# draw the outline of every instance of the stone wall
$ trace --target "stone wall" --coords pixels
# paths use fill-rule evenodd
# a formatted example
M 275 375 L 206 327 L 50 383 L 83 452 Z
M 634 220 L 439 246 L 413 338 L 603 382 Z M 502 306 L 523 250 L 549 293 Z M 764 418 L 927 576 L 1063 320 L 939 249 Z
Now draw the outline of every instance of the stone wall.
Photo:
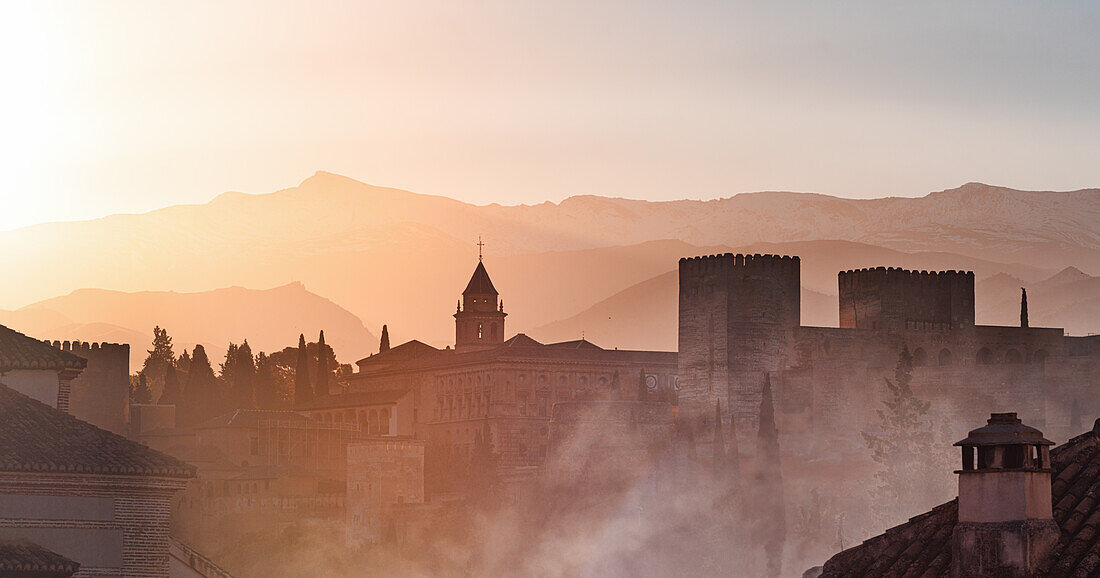
M 840 313 L 840 328 L 899 330 L 914 324 L 920 324 L 925 328 L 957 329 L 974 325 L 974 277 L 972 272 L 956 271 L 913 271 L 896 268 L 877 267 L 866 269 L 843 271 L 838 274 Z
M 129 364 L 130 345 L 126 344 L 53 341 L 52 346 L 88 360 L 87 367 L 71 382 L 70 414 L 99 427 L 121 435 L 128 434 Z

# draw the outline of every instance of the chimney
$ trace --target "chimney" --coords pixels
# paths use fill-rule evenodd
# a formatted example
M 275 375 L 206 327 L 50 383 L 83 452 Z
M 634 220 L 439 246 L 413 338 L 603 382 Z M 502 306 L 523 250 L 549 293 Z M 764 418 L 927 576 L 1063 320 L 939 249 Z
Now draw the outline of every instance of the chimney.
M 971 431 L 967 438 L 953 445 L 962 446 L 962 469 L 956 472 L 959 476 L 958 519 L 952 538 L 952 577 L 1035 577 L 1038 568 L 1060 538 L 1060 530 L 1052 516 L 1050 453 L 1051 442 L 1037 429 L 1024 425 L 1015 413 L 992 413 L 986 426 Z

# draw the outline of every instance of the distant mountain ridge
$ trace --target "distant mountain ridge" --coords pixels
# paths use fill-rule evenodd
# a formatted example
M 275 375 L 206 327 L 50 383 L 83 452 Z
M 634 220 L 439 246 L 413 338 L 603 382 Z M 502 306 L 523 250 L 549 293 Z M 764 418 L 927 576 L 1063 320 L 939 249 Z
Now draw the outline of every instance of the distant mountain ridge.
M 849 243 L 911 253 L 944 253 L 943 268 L 967 268 L 963 261 L 1010 264 L 1023 277 L 1037 278 L 1073 264 L 1087 273 L 1100 271 L 1100 190 L 1029 192 L 973 183 L 917 198 L 845 199 L 810 193 L 748 193 L 717 200 L 653 202 L 591 196 L 572 197 L 556 204 L 478 206 L 442 197 L 368 185 L 321 171 L 295 187 L 264 194 L 226 193 L 205 204 L 173 206 L 139 215 L 116 215 L 89 221 L 45 224 L 0 233 L 0 267 L 21 282 L 0 284 L 0 307 L 11 308 L 88 286 L 130 292 L 156 288 L 194 292 L 229 286 L 274 287 L 298 280 L 343 306 L 372 327 L 387 322 L 395 340 L 417 337 L 444 345 L 454 338 L 448 316 L 477 259 L 473 243 L 480 235 L 486 241 L 486 263 L 502 294 L 512 330 L 537 327 L 580 312 L 619 291 L 674 268 L 677 257 L 724 248 L 819 242 Z M 827 276 L 807 287 L 818 292 L 830 292 Z M 806 258 L 803 278 L 810 278 L 812 266 Z
M 122 342 L 131 344 L 131 371 L 140 369 L 152 337 L 152 328 L 156 325 L 165 328 L 174 339 L 174 350 L 178 354 L 200 342 L 208 350 L 212 360 L 220 362 L 229 342 L 240 343 L 247 339 L 254 353 L 276 351 L 296 344 L 299 332 L 314 342 L 320 329 L 326 331 L 326 342 L 331 345 L 341 361 L 349 362 L 365 351 L 372 352 L 377 349 L 377 339 L 356 316 L 334 303 L 309 291 L 299 282 L 266 290 L 257 290 L 234 287 L 196 293 L 146 291 L 133 293 L 96 289 L 82 289 L 63 296 L 49 299 L 12 311 L 0 311 L 0 322 L 40 339 Z

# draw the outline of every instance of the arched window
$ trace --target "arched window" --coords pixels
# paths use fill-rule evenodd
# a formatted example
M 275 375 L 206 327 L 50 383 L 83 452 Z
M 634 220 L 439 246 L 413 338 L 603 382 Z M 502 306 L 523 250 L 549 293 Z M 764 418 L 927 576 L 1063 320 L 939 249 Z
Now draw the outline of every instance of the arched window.
M 939 352 L 938 357 L 938 364 L 941 366 L 947 366 L 952 364 L 952 353 L 948 349 L 944 348 Z
M 918 347 L 913 353 L 913 362 L 914 366 L 919 367 L 924 367 L 927 363 L 927 355 L 924 349 Z
M 993 362 L 993 355 L 991 351 L 987 348 L 983 347 L 977 353 L 976 360 L 978 364 L 983 365 L 991 365 Z
M 479 323 L 477 326 L 477 339 L 480 339 L 479 340 L 483 338 L 483 324 Z
M 1010 364 L 1018 364 L 1023 362 L 1023 358 L 1021 353 L 1015 349 L 1009 349 L 1005 354 L 1005 363 Z
M 1035 352 L 1033 356 L 1033 362 L 1040 365 L 1045 364 L 1045 362 L 1048 358 L 1050 354 L 1046 351 L 1041 349 Z

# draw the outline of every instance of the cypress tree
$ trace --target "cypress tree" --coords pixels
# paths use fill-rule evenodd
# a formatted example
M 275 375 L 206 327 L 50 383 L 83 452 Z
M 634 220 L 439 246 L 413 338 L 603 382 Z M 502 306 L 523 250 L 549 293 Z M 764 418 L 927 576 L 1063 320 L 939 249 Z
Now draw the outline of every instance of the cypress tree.
M 758 424 L 756 467 L 754 489 L 756 495 L 753 500 L 755 512 L 756 535 L 762 544 L 766 560 L 766 576 L 779 576 L 781 572 L 782 552 L 786 534 L 783 486 L 779 458 L 779 437 L 775 419 L 770 376 L 765 374 Z
M 646 388 L 645 370 L 641 368 L 639 375 L 637 394 L 638 401 L 647 401 L 648 397 L 647 386 Z
M 178 405 L 180 401 L 180 384 L 177 371 L 173 365 L 169 365 L 166 370 L 165 377 L 165 382 L 163 392 L 158 401 L 158 405 Z
M 144 373 L 139 373 L 137 383 L 132 392 L 131 397 L 133 403 L 140 404 L 147 404 L 152 403 L 152 394 L 147 382 L 146 377 Z
M 302 405 L 313 399 L 313 390 L 310 383 L 309 370 L 309 359 L 304 334 L 300 334 L 298 349 L 298 356 L 295 377 L 295 383 L 294 402 L 296 406 Z
M 722 416 L 720 404 L 720 400 L 716 400 L 715 415 L 715 421 L 713 449 L 713 473 L 715 477 L 720 479 L 726 475 L 726 453 L 725 442 L 723 432 Z
M 379 353 L 384 353 L 390 349 L 390 340 L 387 325 L 384 324 L 382 329 L 381 336 L 380 340 Z
M 1023 328 L 1029 328 L 1027 296 L 1026 288 L 1021 288 L 1022 294 L 1021 300 L 1020 321 L 1020 326 Z
M 275 381 L 275 370 L 273 360 L 262 351 L 256 357 L 256 373 L 254 385 L 254 391 L 256 406 L 260 409 L 275 409 L 277 402 L 277 395 Z
M 316 381 L 313 393 L 317 396 L 322 396 L 328 394 L 330 371 L 328 365 L 328 353 L 323 331 L 321 329 L 317 346 L 317 364 Z
M 217 381 L 204 347 L 200 344 L 194 347 L 187 386 L 184 390 L 184 399 L 186 406 L 184 413 L 185 420 L 188 425 L 192 425 L 213 417 L 219 406 L 219 401 L 217 397 Z
M 253 355 L 246 339 L 236 351 L 236 365 L 234 373 L 233 393 L 235 397 L 237 408 L 252 408 L 256 407 L 255 398 L 255 380 L 256 368 Z

